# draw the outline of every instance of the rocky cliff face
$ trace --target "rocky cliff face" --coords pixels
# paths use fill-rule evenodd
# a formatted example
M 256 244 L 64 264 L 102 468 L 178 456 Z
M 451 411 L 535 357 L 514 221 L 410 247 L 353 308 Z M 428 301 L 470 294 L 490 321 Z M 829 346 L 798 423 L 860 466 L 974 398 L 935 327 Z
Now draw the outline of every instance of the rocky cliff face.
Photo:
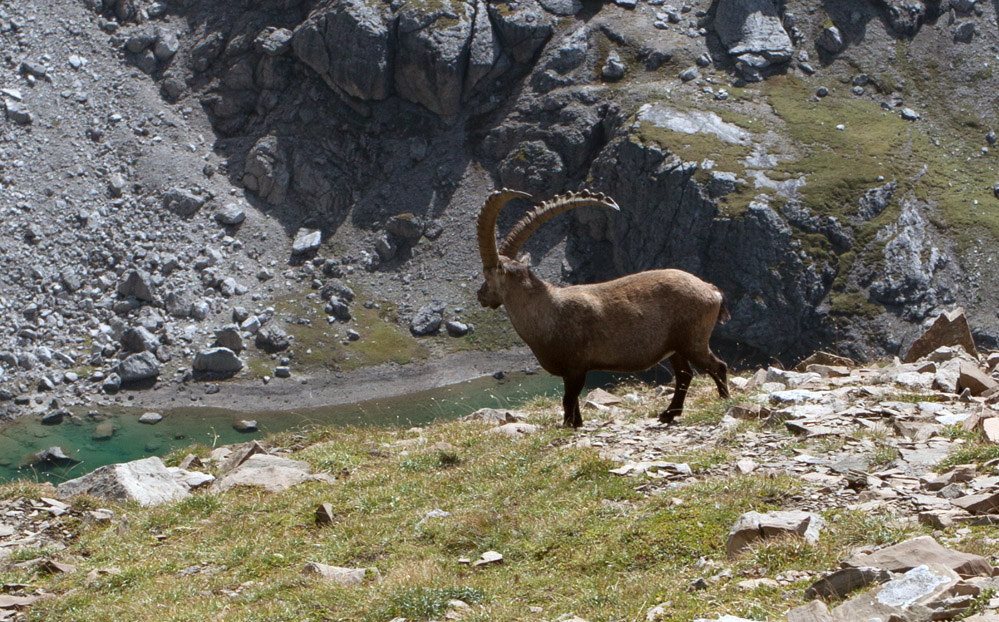
M 301 21 L 283 16 L 292 44 L 282 57 L 296 77 L 275 101 L 260 70 L 277 62 L 258 46 L 227 47 L 205 72 L 213 78 L 201 95 L 221 132 L 255 141 L 243 166 L 251 191 L 268 140 L 282 143 L 277 172 L 264 173 L 258 196 L 279 204 L 292 191 L 336 225 L 346 211 L 366 225 L 394 211 L 463 214 L 470 219 L 477 205 L 450 193 L 463 184 L 476 189 L 502 185 L 524 189 L 542 198 L 586 184 L 609 193 L 626 208 L 620 216 L 579 212 L 569 232 L 565 278 L 581 282 L 655 267 L 680 266 L 717 283 L 727 293 L 734 320 L 717 334 L 746 352 L 794 359 L 823 344 L 862 358 L 899 350 L 928 315 L 958 303 L 971 307 L 984 340 L 994 340 L 992 298 L 962 275 L 969 256 L 993 245 L 995 230 L 986 213 L 996 202 L 987 187 L 949 192 L 956 185 L 997 182 L 987 136 L 997 114 L 987 106 L 997 39 L 995 7 L 982 2 L 920 3 L 782 3 L 771 0 L 722 0 L 709 4 L 528 2 L 391 4 L 337 1 L 295 5 Z M 221 34 L 207 22 L 199 46 L 222 37 L 260 40 L 273 24 L 257 6 L 257 24 Z M 947 162 L 959 153 L 972 162 L 971 179 L 950 179 L 946 190 L 923 178 L 932 167 L 942 179 L 951 177 Z M 958 83 L 975 100 L 958 116 L 933 107 Z M 256 66 L 254 103 L 232 75 Z M 425 189 L 407 199 L 390 190 L 395 178 Z M 419 162 L 444 163 L 429 180 Z M 978 230 L 954 236 L 962 221 Z M 953 211 L 982 211 L 968 221 Z M 319 130 L 301 138 L 303 124 Z
M 657 267 L 681 267 L 716 283 L 725 292 L 733 319 L 716 333 L 720 348 L 736 355 L 794 360 L 821 346 L 863 358 L 904 350 L 924 320 L 955 305 L 967 307 L 979 339 L 994 344 L 998 283 L 991 265 L 999 229 L 995 164 L 997 7 L 981 0 L 935 2 L 726 0 L 511 1 L 245 0 L 241 2 L 114 0 L 67 1 L 44 11 L 2 1 L 0 36 L 11 46 L 3 68 L 5 237 L 18 276 L 3 281 L 12 350 L 39 348 L 52 305 L 93 315 L 98 342 L 115 316 L 126 325 L 158 304 L 173 315 L 221 325 L 230 321 L 231 307 L 274 299 L 273 269 L 292 257 L 291 236 L 302 226 L 322 231 L 332 256 L 285 278 L 317 284 L 355 269 L 373 297 L 398 302 L 405 313 L 436 299 L 466 305 L 479 268 L 472 226 L 487 191 L 503 185 L 527 190 L 540 199 L 583 186 L 607 192 L 623 207 L 618 215 L 579 210 L 548 225 L 527 245 L 538 271 L 549 279 L 584 282 Z M 33 208 L 57 215 L 78 207 L 77 220 L 96 232 L 66 241 L 65 253 Z M 148 302 L 114 286 L 133 268 L 161 291 Z M 82 52 L 52 48 L 31 24 L 62 29 Z M 45 147 L 61 140 L 60 122 L 74 127 L 62 164 Z M 223 212 L 245 210 L 256 228 L 250 239 Z M 23 161 L 75 172 L 67 177 L 29 175 Z M 90 15 L 78 25 L 60 25 L 60 11 Z M 40 255 L 56 270 L 24 267 Z M 151 330 L 168 332 L 155 310 Z M 222 230 L 202 221 L 211 209 Z M 500 219 L 508 227 L 524 204 Z M 131 232 L 118 241 L 110 229 Z

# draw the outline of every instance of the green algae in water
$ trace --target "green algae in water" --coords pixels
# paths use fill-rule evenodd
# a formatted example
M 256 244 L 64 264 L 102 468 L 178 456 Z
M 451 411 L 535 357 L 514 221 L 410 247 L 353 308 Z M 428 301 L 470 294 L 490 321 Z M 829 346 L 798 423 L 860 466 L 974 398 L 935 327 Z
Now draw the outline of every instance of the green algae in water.
M 269 434 L 313 424 L 333 426 L 364 425 L 395 426 L 420 426 L 436 420 L 460 417 L 484 407 L 504 408 L 515 407 L 538 395 L 561 395 L 561 379 L 545 374 L 510 373 L 502 380 L 486 377 L 417 393 L 338 406 L 261 412 L 241 412 L 217 408 L 198 407 L 161 410 L 164 419 L 153 425 L 140 423 L 139 419 L 146 410 L 130 408 L 81 409 L 57 426 L 41 426 L 39 415 L 23 417 L 0 427 L 0 482 L 25 479 L 59 482 L 78 477 L 104 465 L 130 461 L 154 455 L 165 455 L 174 449 L 198 444 L 217 446 L 260 438 Z M 41 468 L 29 466 L 35 453 L 51 447 L 60 447 L 76 464 Z M 258 431 L 251 433 L 238 432 L 233 425 L 240 420 L 257 420 Z M 108 422 L 114 427 L 112 437 L 99 441 L 98 426 L 106 432 Z

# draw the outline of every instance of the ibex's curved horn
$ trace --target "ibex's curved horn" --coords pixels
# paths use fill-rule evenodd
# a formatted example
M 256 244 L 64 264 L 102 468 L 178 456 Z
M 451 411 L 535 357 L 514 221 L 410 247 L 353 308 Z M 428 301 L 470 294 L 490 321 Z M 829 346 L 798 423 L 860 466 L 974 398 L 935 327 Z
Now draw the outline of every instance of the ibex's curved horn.
M 537 228 L 552 218 L 568 210 L 578 207 L 590 205 L 602 206 L 619 211 L 619 207 L 613 199 L 602 193 L 594 193 L 587 189 L 578 193 L 570 192 L 556 197 L 539 205 L 522 217 L 505 238 L 499 250 L 500 254 L 514 259 L 526 241 Z
M 499 263 L 499 256 L 496 241 L 496 223 L 499 211 L 506 203 L 515 198 L 523 198 L 530 199 L 532 195 L 522 192 L 504 188 L 489 195 L 478 217 L 477 228 L 479 249 L 484 269 L 495 268 Z

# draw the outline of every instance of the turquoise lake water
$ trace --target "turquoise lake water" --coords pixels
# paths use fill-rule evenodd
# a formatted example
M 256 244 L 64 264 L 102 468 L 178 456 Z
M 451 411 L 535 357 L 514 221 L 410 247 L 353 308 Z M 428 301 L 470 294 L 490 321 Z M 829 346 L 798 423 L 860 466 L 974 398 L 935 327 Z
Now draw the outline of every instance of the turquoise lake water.
M 38 415 L 22 417 L 0 427 L 0 482 L 21 478 L 57 482 L 77 477 L 104 465 L 134 460 L 155 455 L 165 455 L 173 449 L 198 443 L 213 446 L 245 441 L 288 429 L 315 424 L 338 426 L 359 425 L 399 426 L 406 427 L 424 425 L 436 420 L 460 417 L 484 407 L 513 408 L 538 395 L 561 395 L 562 380 L 546 374 L 509 373 L 503 380 L 486 377 L 417 393 L 338 406 L 269 412 L 241 412 L 215 408 L 180 408 L 158 411 L 164 419 L 155 425 L 141 424 L 138 419 L 146 410 L 131 408 L 70 409 L 75 415 L 54 426 L 42 426 Z M 39 468 L 27 465 L 35 453 L 53 446 L 61 447 L 67 455 L 78 462 L 70 466 Z M 98 424 L 109 420 L 115 429 L 109 440 L 95 440 Z M 257 420 L 258 432 L 244 433 L 234 429 L 234 423 L 246 419 Z

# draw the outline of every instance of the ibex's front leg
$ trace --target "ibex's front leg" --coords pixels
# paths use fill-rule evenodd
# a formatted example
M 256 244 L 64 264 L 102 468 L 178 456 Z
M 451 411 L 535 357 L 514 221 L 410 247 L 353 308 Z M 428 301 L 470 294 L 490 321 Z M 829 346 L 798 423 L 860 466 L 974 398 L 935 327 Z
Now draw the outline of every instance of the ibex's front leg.
M 579 404 L 579 396 L 585 384 L 585 372 L 581 373 L 572 373 L 564 375 L 564 393 L 563 402 L 564 412 L 563 427 L 572 427 L 577 428 L 583 425 Z

